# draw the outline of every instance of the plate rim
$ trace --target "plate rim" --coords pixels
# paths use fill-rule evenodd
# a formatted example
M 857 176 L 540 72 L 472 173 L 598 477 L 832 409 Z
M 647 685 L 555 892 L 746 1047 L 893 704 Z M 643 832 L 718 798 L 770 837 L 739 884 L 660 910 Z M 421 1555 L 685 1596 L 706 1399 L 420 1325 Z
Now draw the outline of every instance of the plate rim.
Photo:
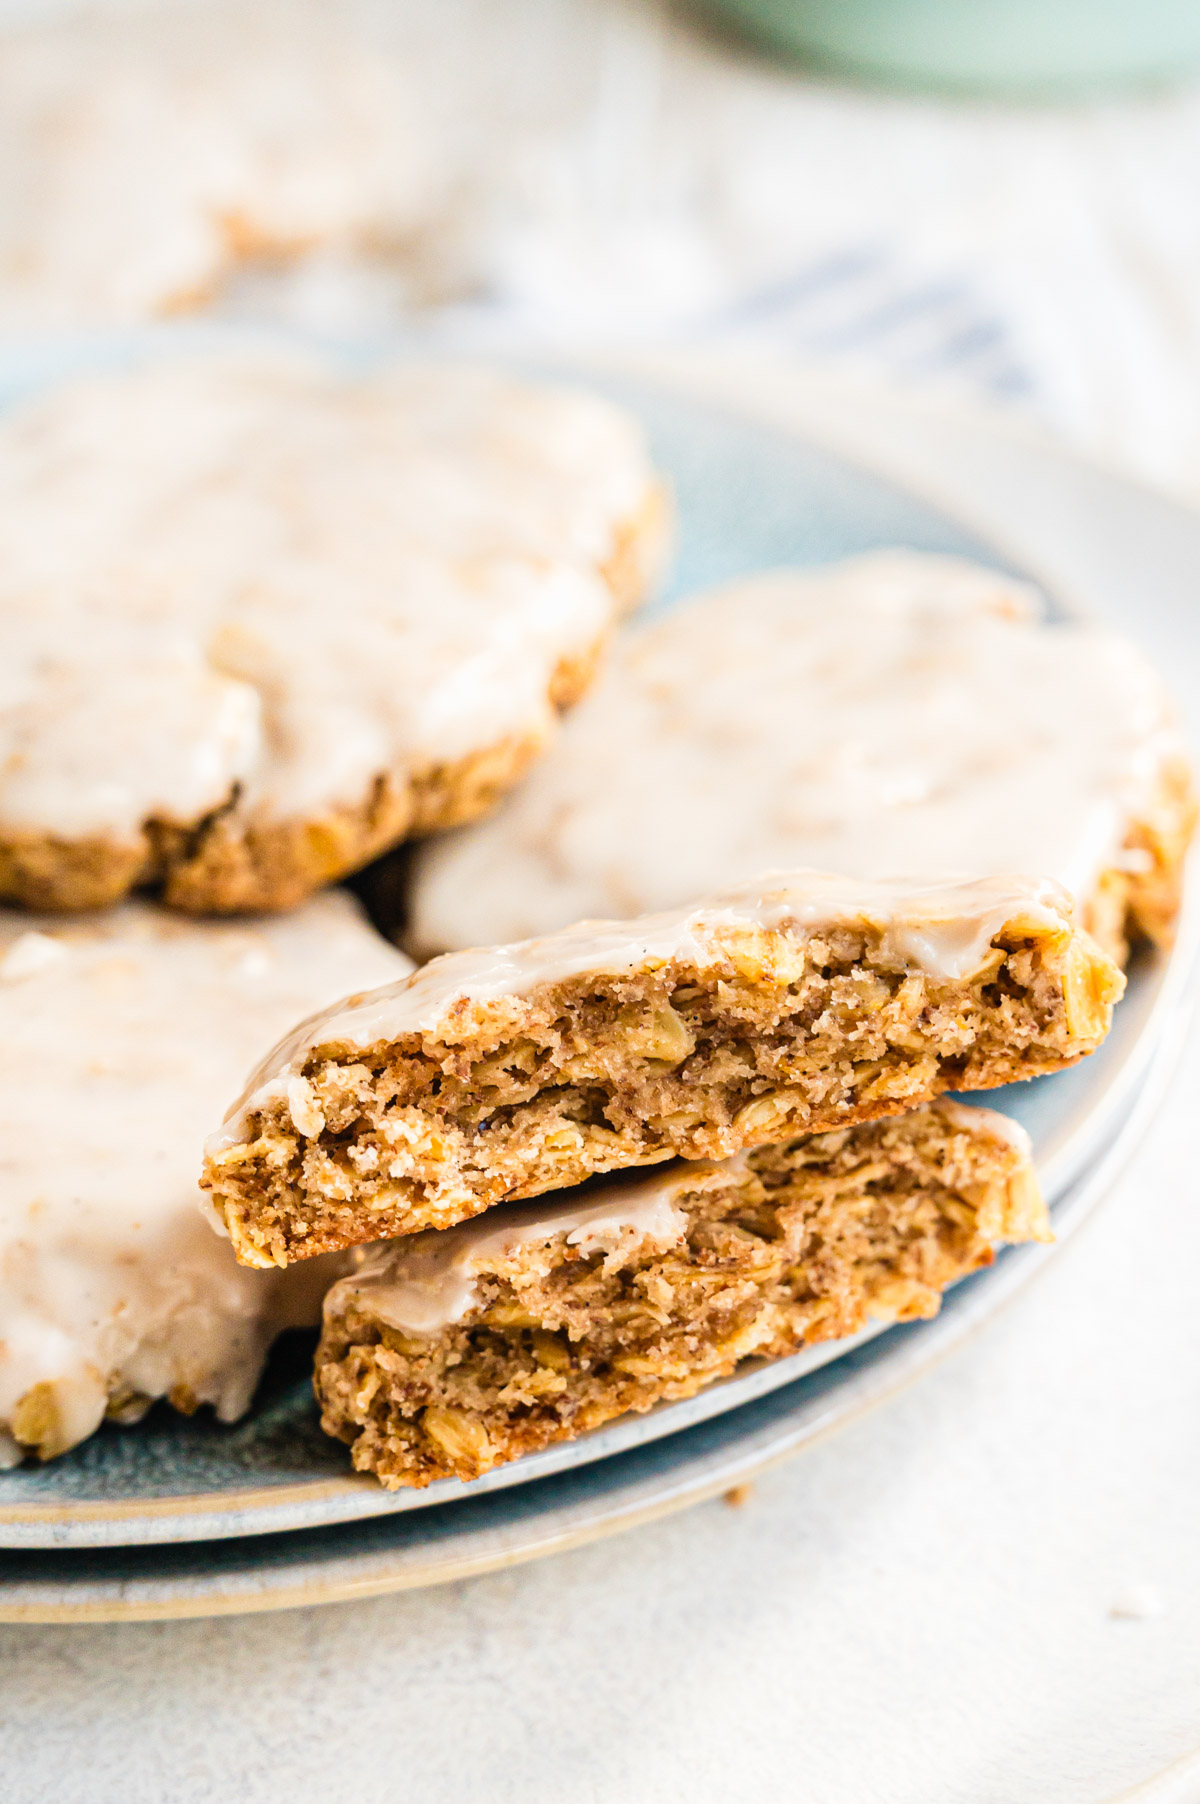
M 745 1394 L 730 1399 L 727 1392 L 740 1382 L 735 1374 L 689 1399 L 663 1407 L 660 1423 L 674 1413 L 674 1425 L 652 1427 L 657 1412 L 621 1418 L 588 1436 L 499 1470 L 499 1483 L 464 1483 L 459 1489 L 397 1496 L 382 1491 L 370 1475 L 354 1472 L 217 1493 L 201 1492 L 159 1498 L 0 1504 L 0 1552 L 32 1551 L 85 1552 L 118 1547 L 166 1547 L 294 1532 L 383 1519 L 505 1493 L 570 1469 L 581 1469 L 654 1441 L 667 1440 L 706 1419 L 731 1412 L 818 1369 L 836 1363 L 889 1330 L 882 1322 L 844 1339 L 802 1350 L 764 1369 L 766 1382 L 752 1383 L 760 1368 L 739 1375 Z M 1159 1042 L 1195 982 L 1200 956 L 1200 849 L 1191 861 L 1176 943 L 1149 977 L 1152 988 L 1143 1022 L 1096 1104 L 1089 1104 L 1083 1123 L 1068 1134 L 1065 1144 L 1052 1148 L 1039 1172 L 1057 1223 L 1061 1200 L 1094 1162 L 1098 1122 L 1132 1095 L 1135 1105 L 1145 1073 L 1157 1057 Z M 172 1523 L 182 1519 L 194 1526 L 191 1533 L 124 1537 L 119 1534 L 70 1537 L 69 1530 L 94 1523 L 118 1528 L 150 1521 Z M 322 1520 L 287 1520 L 288 1510 L 311 1509 L 335 1498 L 358 1498 L 363 1506 Z M 593 1450 L 581 1458 L 578 1451 L 590 1442 Z
M 375 1504 L 379 1489 L 369 1476 L 349 1471 L 320 1478 L 307 1478 L 219 1493 L 207 1492 L 107 1502 L 101 1499 L 0 1504 L 0 1547 L 85 1553 L 99 1549 L 168 1547 L 245 1536 L 234 1519 L 266 1511 L 285 1520 L 250 1529 L 252 1535 L 286 1534 L 303 1527 L 335 1526 L 382 1519 L 399 1512 Z M 921 499 L 1007 556 L 1014 551 L 993 521 L 982 521 L 941 483 L 914 479 L 911 472 L 898 467 L 894 455 L 872 453 L 860 442 L 848 443 L 846 433 L 826 430 L 827 421 L 799 417 L 782 404 L 773 383 L 768 397 L 744 388 L 745 360 L 686 354 L 557 359 L 561 368 L 580 374 L 633 376 L 653 381 L 661 392 L 679 392 L 788 432 L 885 479 L 895 487 Z M 69 1531 L 77 1525 L 135 1526 L 150 1521 L 196 1524 L 193 1533 L 128 1540 L 112 1535 L 68 1543 Z M 1164 961 L 1159 986 L 1139 1041 L 1146 1039 L 1188 980 L 1180 945 Z M 286 1520 L 289 1510 L 318 1506 L 325 1501 L 356 1496 L 373 1504 L 322 1524 L 301 1524 Z M 819 397 L 836 391 L 846 404 L 870 407 L 870 398 L 845 383 L 810 383 L 807 374 L 787 368 L 792 402 L 797 381 Z M 1152 494 L 1060 451 L 1058 447 L 1042 445 L 1091 474 L 1134 489 L 1141 498 Z M 937 411 L 889 394 L 885 402 L 902 417 Z M 991 437 L 997 436 L 997 422 L 959 412 L 956 416 Z M 447 1503 L 501 1493 L 499 1487 L 484 1494 L 467 1485 Z M 1036 571 L 1039 560 L 1017 541 L 1017 562 Z M 829 1350 L 828 1364 L 845 1358 L 857 1342 L 853 1341 Z M 3 1533 L 6 1527 L 45 1531 L 8 1540 Z M 729 371 L 738 372 L 737 392 L 730 392 Z M 724 1414 L 743 1406 L 741 1399 L 724 1405 Z M 594 1454 L 593 1462 L 612 1456 L 607 1449 Z M 1189 905 L 1195 898 L 1195 880 L 1190 885 Z M 663 1431 L 663 1439 L 687 1429 Z M 540 1482 L 533 1474 L 525 1483 Z M 1154 1058 L 1153 1046 L 1144 1056 Z
M 258 1613 L 357 1600 L 464 1580 L 576 1548 L 668 1516 L 752 1481 L 888 1401 L 980 1331 L 1040 1273 L 1056 1251 L 1092 1217 L 1150 1128 L 1176 1071 L 1195 1011 L 1196 985 L 1191 983 L 1165 1026 L 1133 1106 L 1061 1203 L 1056 1247 L 1026 1245 L 1010 1248 L 991 1270 L 964 1284 L 936 1318 L 891 1328 L 892 1344 L 827 1392 L 800 1400 L 777 1427 L 753 1428 L 728 1451 L 697 1455 L 670 1473 L 635 1480 L 614 1505 L 594 1498 L 531 1512 L 539 1532 L 523 1535 L 506 1521 L 444 1537 L 442 1546 L 337 1552 L 321 1560 L 272 1560 L 272 1553 L 286 1552 L 287 1537 L 271 1534 L 247 1538 L 248 1564 L 230 1579 L 188 1577 L 172 1589 L 172 1580 L 120 1574 L 98 1581 L 82 1570 L 91 1554 L 141 1556 L 150 1565 L 161 1547 L 37 1550 L 36 1559 L 61 1562 L 69 1577 L 48 1581 L 13 1580 L 3 1574 L 4 1557 L 0 1555 L 0 1623 L 58 1624 L 177 1620 Z M 402 1515 L 339 1525 L 348 1540 L 356 1531 L 381 1533 L 415 1518 Z M 752 1404 L 715 1419 L 735 1429 Z M 60 1588 L 58 1598 L 36 1596 L 40 1583 L 43 1589 Z M 205 1542 L 185 1544 L 187 1551 L 201 1557 Z M 300 1532 L 312 1540 L 323 1537 L 319 1528 Z M 679 1450 L 678 1436 L 659 1444 Z M 536 1483 L 524 1492 L 536 1504 Z

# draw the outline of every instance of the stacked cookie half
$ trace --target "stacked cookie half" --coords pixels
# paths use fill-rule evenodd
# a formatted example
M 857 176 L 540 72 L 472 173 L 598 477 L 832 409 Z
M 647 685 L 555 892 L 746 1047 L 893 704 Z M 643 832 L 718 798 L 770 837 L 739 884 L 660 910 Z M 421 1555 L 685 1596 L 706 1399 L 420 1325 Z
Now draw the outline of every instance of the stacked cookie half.
M 931 1314 L 945 1285 L 991 1258 L 996 1243 L 1048 1234 L 1025 1135 L 1002 1115 L 938 1099 L 947 1089 L 985 1088 L 1063 1068 L 1099 1045 L 1124 982 L 1054 884 L 992 878 L 934 890 L 798 874 L 766 877 L 676 913 L 575 927 L 538 941 L 442 957 L 403 981 L 351 999 L 305 1023 L 267 1058 L 210 1148 L 204 1184 L 243 1261 L 271 1265 L 377 1242 L 328 1295 L 316 1374 L 325 1428 L 350 1442 L 355 1463 L 392 1486 L 475 1476 L 521 1453 L 703 1387 L 751 1356 L 772 1358 L 859 1329 L 870 1318 Z
M 388 1487 L 463 1478 L 811 1343 L 936 1310 L 945 1287 L 1011 1241 L 1049 1236 L 1026 1136 L 1007 1116 L 950 1097 L 1057 1071 L 1095 1050 L 1108 1030 L 1131 941 L 1169 937 L 1194 810 L 1186 761 L 1159 680 L 1130 649 L 1084 627 L 1047 626 L 1022 586 L 959 561 L 892 553 L 813 573 L 762 576 L 621 637 L 606 674 L 561 731 L 557 716 L 586 690 L 619 617 L 643 599 L 663 558 L 668 509 L 636 424 L 599 397 L 472 368 L 344 370 L 262 352 L 167 361 L 69 384 L 0 425 L 0 897 L 0 1129 L 0 1451 L 55 1457 L 110 1418 L 130 1423 L 157 1397 L 232 1419 L 248 1406 L 268 1344 L 281 1327 L 323 1320 L 315 1373 L 324 1426 Z M 333 884 L 414 836 L 433 836 L 375 889 L 408 897 L 407 958 Z M 273 1040 L 203 1157 L 202 1139 Z

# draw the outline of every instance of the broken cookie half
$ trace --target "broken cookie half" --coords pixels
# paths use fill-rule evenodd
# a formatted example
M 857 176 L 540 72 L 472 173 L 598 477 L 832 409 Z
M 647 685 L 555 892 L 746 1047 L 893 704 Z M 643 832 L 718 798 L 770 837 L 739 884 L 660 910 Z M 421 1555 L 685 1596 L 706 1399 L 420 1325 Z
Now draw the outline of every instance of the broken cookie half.
M 869 1323 L 933 1316 L 945 1286 L 991 1260 L 1000 1242 L 1051 1238 L 1022 1128 L 992 1111 L 941 1100 L 898 1117 L 735 1155 L 721 1163 L 678 1161 L 661 1172 L 610 1177 L 543 1201 L 505 1206 L 477 1220 L 372 1248 L 328 1296 L 315 1376 L 326 1431 L 351 1444 L 353 1463 L 392 1489 L 448 1478 L 470 1479 L 520 1456 L 667 1400 L 686 1398 L 752 1358 L 778 1359 L 808 1344 L 850 1336 Z
M 946 1090 L 987 1088 L 1057 1070 L 1095 1049 L 1105 1036 L 1124 978 L 1072 916 L 1070 900 L 1055 883 L 1000 877 L 932 889 L 911 883 L 879 884 L 803 872 L 770 875 L 687 909 L 624 923 L 585 923 L 544 939 L 436 959 L 405 981 L 350 998 L 304 1023 L 268 1056 L 209 1147 L 203 1183 L 242 1263 L 264 1266 L 464 1221 L 496 1204 L 574 1185 L 592 1175 L 676 1158 L 708 1159 L 904 1112 Z

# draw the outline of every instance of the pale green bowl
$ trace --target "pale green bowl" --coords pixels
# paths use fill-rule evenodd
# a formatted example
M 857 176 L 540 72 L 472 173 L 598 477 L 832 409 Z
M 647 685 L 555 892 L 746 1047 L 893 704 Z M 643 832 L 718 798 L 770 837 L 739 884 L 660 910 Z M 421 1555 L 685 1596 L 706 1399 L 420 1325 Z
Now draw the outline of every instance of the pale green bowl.
M 753 34 L 827 68 L 885 83 L 963 92 L 1044 95 L 1177 79 L 1200 67 L 1200 0 L 705 0 L 709 8 L 732 18 Z

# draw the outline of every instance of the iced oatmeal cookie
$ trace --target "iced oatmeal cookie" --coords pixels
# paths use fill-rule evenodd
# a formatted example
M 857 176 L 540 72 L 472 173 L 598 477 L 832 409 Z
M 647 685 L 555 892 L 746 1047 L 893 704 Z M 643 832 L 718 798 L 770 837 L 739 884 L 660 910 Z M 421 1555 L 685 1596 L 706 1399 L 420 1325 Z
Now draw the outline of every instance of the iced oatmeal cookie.
M 897 1117 L 738 1154 L 722 1162 L 676 1162 L 658 1173 L 605 1179 L 532 1203 L 505 1205 L 476 1220 L 373 1248 L 327 1295 L 315 1379 L 326 1431 L 351 1444 L 353 1463 L 393 1489 L 448 1478 L 469 1479 L 549 1443 L 573 1438 L 627 1412 L 690 1396 L 750 1358 L 775 1360 L 809 1344 L 852 1335 L 868 1323 L 934 1315 L 946 1285 L 991 1260 L 998 1243 L 1050 1237 L 1026 1137 L 1015 1121 L 943 1099 Z
M 1069 899 L 1056 884 L 1019 878 L 987 879 L 956 886 L 882 885 L 806 872 L 768 876 L 684 910 L 623 923 L 588 922 L 541 940 L 441 957 L 400 983 L 350 998 L 303 1023 L 265 1058 L 209 1147 L 203 1182 L 241 1260 L 261 1266 L 458 1222 L 499 1203 L 573 1185 L 594 1174 L 670 1159 L 723 1158 L 742 1149 L 902 1112 L 946 1090 L 989 1087 L 1055 1070 L 1094 1050 L 1106 1033 L 1124 978 L 1072 916 Z
M 528 782 L 489 821 L 419 850 L 407 942 L 421 954 L 547 933 L 579 917 L 632 915 L 670 906 L 763 869 L 810 865 L 863 877 L 970 876 L 1025 869 L 1053 875 L 1077 897 L 1085 925 L 1120 960 L 1130 939 L 1169 937 L 1196 812 L 1189 763 L 1165 684 L 1136 647 L 1100 627 L 1045 621 L 1038 596 L 1009 577 L 958 559 L 895 551 L 865 555 L 824 569 L 783 571 L 743 578 L 623 638 L 605 676 Z
M 0 35 L 0 323 L 7 329 L 123 324 L 216 302 L 241 272 L 271 271 L 321 255 L 330 269 L 369 249 L 417 273 L 423 236 L 442 215 L 446 197 L 428 101 L 400 55 L 382 53 L 362 7 L 319 0 L 256 0 L 252 8 L 216 0 L 150 6 L 134 2 L 73 10 L 75 17 L 23 23 L 6 16 Z
M 29 917 L 0 912 L 0 1437 L 0 1464 L 29 1453 L 51 1459 L 89 1436 L 106 1415 L 130 1422 L 162 1395 L 184 1412 L 209 1403 L 224 1421 L 240 1416 L 250 1401 L 268 1345 L 280 1328 L 318 1321 L 322 1291 L 336 1274 L 324 1260 L 289 1274 L 245 1271 L 202 1214 L 195 1170 L 205 1127 L 258 1043 L 332 990 L 402 975 L 408 962 L 370 929 L 349 896 L 333 891 L 288 919 L 257 924 L 191 923 L 134 902 L 99 918 Z
M 664 506 L 636 423 L 599 397 L 471 367 L 392 365 L 355 376 L 307 359 L 251 353 L 156 360 L 134 371 L 81 378 L 19 408 L 0 423 L 0 896 L 37 908 L 107 905 L 138 886 L 160 885 L 167 902 L 195 913 L 285 908 L 410 834 L 439 829 L 484 813 L 544 747 L 557 713 L 585 688 L 616 613 L 641 597 L 661 550 Z

